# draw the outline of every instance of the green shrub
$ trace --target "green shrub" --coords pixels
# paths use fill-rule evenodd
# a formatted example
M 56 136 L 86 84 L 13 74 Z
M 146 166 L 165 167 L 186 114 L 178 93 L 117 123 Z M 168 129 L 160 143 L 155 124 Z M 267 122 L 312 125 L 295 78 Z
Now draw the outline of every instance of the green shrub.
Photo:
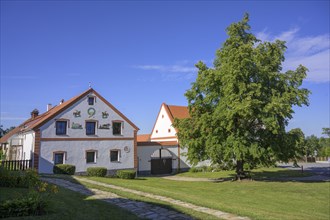
M 122 179 L 135 179 L 136 173 L 136 171 L 134 170 L 118 170 L 116 174 L 117 176 L 118 177 Z
M 46 201 L 42 199 L 38 196 L 33 194 L 29 194 L 26 198 L 22 198 L 18 199 L 10 200 L 5 201 L 0 204 L 0 218 L 13 217 L 23 216 L 40 215 L 44 213 L 47 205 Z
M 189 172 L 195 173 L 200 172 L 201 172 L 201 169 L 198 167 L 191 167 L 189 170 Z
M 102 177 L 106 176 L 107 172 L 107 169 L 104 167 L 91 167 L 87 168 L 87 175 L 89 176 L 93 176 Z
M 36 171 L 32 170 L 18 171 L 10 171 L 2 167 L 0 167 L 0 186 L 3 187 L 18 187 L 27 188 L 32 186 L 39 181 L 39 177 Z
M 76 167 L 74 165 L 66 164 L 56 164 L 58 165 L 54 165 L 53 169 L 53 173 L 56 174 L 61 174 L 74 175 Z

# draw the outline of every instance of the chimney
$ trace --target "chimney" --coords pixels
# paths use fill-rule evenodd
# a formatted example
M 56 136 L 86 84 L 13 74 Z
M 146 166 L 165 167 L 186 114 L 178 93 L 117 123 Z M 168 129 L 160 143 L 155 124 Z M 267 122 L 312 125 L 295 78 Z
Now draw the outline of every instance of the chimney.
M 48 111 L 52 108 L 52 104 L 48 103 L 50 104 L 47 104 L 47 111 Z
M 64 100 L 63 98 L 60 102 L 60 106 L 63 102 L 64 104 Z
M 36 109 L 34 109 L 31 113 L 31 118 L 33 119 L 37 117 L 39 113 L 40 112 Z

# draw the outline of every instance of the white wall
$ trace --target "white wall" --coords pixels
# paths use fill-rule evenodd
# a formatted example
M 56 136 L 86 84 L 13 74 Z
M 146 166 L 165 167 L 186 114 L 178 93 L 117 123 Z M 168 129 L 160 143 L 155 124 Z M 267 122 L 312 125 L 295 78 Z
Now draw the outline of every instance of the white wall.
M 58 151 L 67 151 L 67 160 L 63 160 L 65 164 L 71 164 L 76 166 L 76 172 L 85 172 L 88 167 L 105 167 L 109 170 L 124 169 L 134 168 L 134 141 L 128 141 L 48 141 L 42 142 L 41 147 L 41 156 L 39 159 L 39 173 L 52 173 L 54 164 L 53 157 L 53 152 Z M 98 150 L 96 163 L 86 163 L 85 154 L 85 150 Z M 110 162 L 110 150 L 114 150 L 118 148 L 121 152 L 120 162 Z M 125 146 L 129 146 L 130 152 L 126 153 L 124 149 Z
M 176 136 L 176 132 L 168 115 L 165 109 L 164 105 L 162 105 L 160 112 L 156 120 L 156 123 L 153 130 L 151 135 L 151 139 L 153 138 L 157 138 L 157 140 L 158 141 L 173 141 L 177 140 L 176 138 L 168 139 L 158 139 L 158 138 L 165 137 L 172 137 Z M 170 129 L 170 132 L 168 132 L 168 129 Z M 158 133 L 155 132 L 158 131 Z
M 151 169 L 151 164 L 150 159 L 151 161 L 151 156 L 155 151 L 160 149 L 162 147 L 159 145 L 156 145 L 152 146 L 138 146 L 138 162 L 139 160 L 138 169 L 140 171 L 150 171 Z M 172 159 L 172 169 L 175 170 L 177 169 L 178 165 L 178 156 L 177 158 L 178 152 L 178 147 L 176 146 L 163 146 L 163 149 L 165 149 L 169 150 L 172 154 L 173 155 Z
M 139 171 L 150 171 L 151 169 L 151 165 L 150 161 L 152 153 L 157 150 L 158 150 L 162 147 L 159 145 L 150 146 L 146 145 L 147 146 L 138 146 L 138 157 L 139 161 L 138 168 Z M 172 153 L 173 157 L 172 166 L 173 170 L 176 170 L 178 167 L 178 146 L 163 146 L 163 149 L 167 149 L 168 150 Z M 184 149 L 180 148 L 180 169 L 187 169 L 193 166 L 188 162 L 187 158 L 188 157 L 183 155 L 187 152 L 187 148 Z M 209 160 L 204 161 L 200 162 L 195 166 L 199 167 L 205 165 L 209 166 L 211 164 Z
M 32 159 L 33 155 L 34 143 L 35 133 L 34 131 L 30 131 L 26 133 L 25 132 L 22 136 L 23 142 L 23 158 L 21 159 L 28 160 Z
M 112 120 L 120 120 L 124 121 L 125 120 L 121 117 L 101 100 L 97 96 L 94 105 L 88 105 L 87 98 L 88 100 L 88 96 L 86 96 L 62 113 L 58 115 L 47 123 L 41 127 L 41 137 L 44 138 L 68 137 L 77 138 L 84 138 L 91 137 L 90 135 L 86 135 L 85 122 L 87 120 L 98 120 L 96 134 L 92 136 L 101 137 L 107 137 L 109 138 L 114 137 L 118 137 L 118 135 L 113 135 L 112 128 L 108 129 L 98 129 L 99 126 L 103 124 L 108 124 L 112 125 Z M 55 130 L 55 120 L 60 118 L 69 120 L 69 128 L 67 128 L 67 135 L 56 135 Z M 124 125 L 122 131 L 122 137 L 134 137 L 134 129 L 128 122 L 124 122 Z M 89 117 L 87 110 L 90 108 L 94 108 L 96 111 L 95 116 Z M 78 123 L 82 125 L 83 129 L 72 129 L 72 123 Z M 72 113 L 76 110 L 81 111 L 81 117 L 75 117 Z M 102 118 L 102 112 L 107 111 L 109 114 L 108 118 Z
M 40 128 L 41 134 L 41 138 L 123 138 L 134 138 L 134 128 L 113 110 L 100 99 L 97 96 L 94 105 L 88 105 L 88 96 L 93 94 L 89 94 L 84 97 L 73 105 L 60 114 L 56 116 Z M 53 160 L 53 152 L 58 151 L 67 151 L 67 160 L 63 163 L 76 165 L 76 172 L 85 172 L 88 167 L 95 166 L 100 166 L 105 167 L 109 170 L 134 168 L 134 140 L 112 140 L 100 141 L 96 140 L 66 141 L 50 141 L 41 141 L 40 151 L 39 168 L 39 173 L 52 173 L 54 163 Z M 66 135 L 56 135 L 56 119 L 67 119 L 69 124 Z M 98 156 L 96 164 L 87 164 L 85 157 L 85 150 L 92 150 L 90 149 L 98 150 Z M 86 120 L 97 120 L 96 133 L 95 135 L 86 135 L 85 124 Z M 112 124 L 113 120 L 118 120 L 123 121 L 122 135 L 113 135 Z M 121 162 L 110 162 L 110 149 L 121 149 Z M 87 112 L 89 108 L 94 108 L 97 112 L 91 117 Z M 82 125 L 82 129 L 72 129 L 72 123 L 77 123 Z M 110 129 L 98 129 L 101 124 L 110 124 Z M 80 117 L 75 117 L 73 112 L 77 110 L 81 112 Z M 102 112 L 106 111 L 110 115 L 106 118 L 102 118 Z M 125 145 L 129 147 L 130 151 L 129 153 L 124 152 Z

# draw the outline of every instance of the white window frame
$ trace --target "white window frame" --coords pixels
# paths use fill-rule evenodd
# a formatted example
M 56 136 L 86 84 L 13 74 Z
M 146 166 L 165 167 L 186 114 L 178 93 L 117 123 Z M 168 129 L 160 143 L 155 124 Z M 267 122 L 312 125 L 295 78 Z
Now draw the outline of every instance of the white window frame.
M 85 120 L 85 135 L 90 136 L 97 135 L 98 133 L 98 121 L 96 120 Z M 87 134 L 87 122 L 91 122 L 95 123 L 95 133 L 93 134 Z
M 55 154 L 63 154 L 63 164 L 66 164 L 67 156 L 67 152 L 65 151 L 54 151 L 53 154 L 53 161 L 55 166 L 56 162 L 55 164 L 55 157 L 56 159 Z
M 86 150 L 85 153 L 85 158 L 86 164 L 93 164 L 97 163 L 98 154 L 97 156 L 98 152 L 97 150 L 91 150 L 93 149 L 89 150 Z M 87 162 L 87 153 L 91 153 L 92 151 L 94 154 L 94 161 L 92 162 Z
M 123 135 L 124 123 L 124 121 L 118 120 L 113 120 L 112 123 L 112 134 L 116 136 L 118 136 Z M 120 123 L 121 125 L 121 127 L 120 134 L 114 134 L 113 125 L 115 123 Z
M 114 149 L 110 150 L 110 162 L 113 163 L 117 163 L 121 161 L 121 150 L 119 149 Z M 114 151 L 118 152 L 117 160 L 116 161 L 112 161 L 111 158 L 111 152 L 116 152 Z
M 89 97 L 88 95 L 87 102 L 89 106 L 94 106 L 96 102 L 96 97 L 91 95 Z M 91 104 L 93 105 L 89 104 L 89 99 L 92 98 L 93 98 L 93 104 Z

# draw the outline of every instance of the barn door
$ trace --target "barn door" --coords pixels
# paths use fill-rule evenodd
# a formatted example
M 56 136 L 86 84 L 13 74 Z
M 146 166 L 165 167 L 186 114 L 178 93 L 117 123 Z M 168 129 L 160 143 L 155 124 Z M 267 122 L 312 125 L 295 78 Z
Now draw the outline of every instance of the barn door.
M 151 159 L 151 174 L 155 175 L 164 174 L 168 174 L 172 173 L 172 158 L 155 158 Z

